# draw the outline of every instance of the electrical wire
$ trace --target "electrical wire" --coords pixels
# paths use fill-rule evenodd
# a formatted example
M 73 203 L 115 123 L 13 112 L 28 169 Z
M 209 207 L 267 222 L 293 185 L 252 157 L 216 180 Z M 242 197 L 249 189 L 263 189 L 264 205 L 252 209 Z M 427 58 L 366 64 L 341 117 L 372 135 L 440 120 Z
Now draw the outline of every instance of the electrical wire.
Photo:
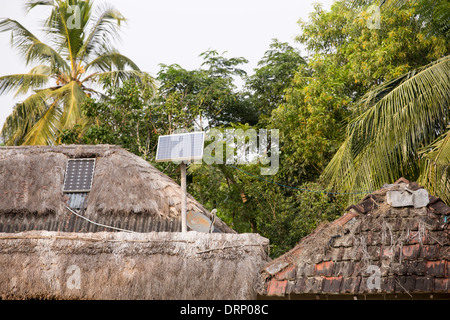
M 72 213 L 77 216 L 95 225 L 102 227 L 113 229 L 119 231 L 127 232 L 129 233 L 133 233 L 137 234 L 139 232 L 136 232 L 119 228 L 114 227 L 98 223 L 91 220 L 79 214 L 70 208 L 71 207 L 66 206 L 66 210 L 67 209 Z
M 346 195 L 365 194 L 369 194 L 373 192 L 373 191 L 350 192 L 346 193 L 347 192 L 333 192 L 322 190 L 310 190 L 308 189 L 295 187 L 286 185 L 257 176 L 252 174 L 237 167 L 233 165 L 227 164 L 227 166 L 231 167 L 245 174 L 258 179 L 283 187 L 307 192 L 324 194 L 341 195 Z

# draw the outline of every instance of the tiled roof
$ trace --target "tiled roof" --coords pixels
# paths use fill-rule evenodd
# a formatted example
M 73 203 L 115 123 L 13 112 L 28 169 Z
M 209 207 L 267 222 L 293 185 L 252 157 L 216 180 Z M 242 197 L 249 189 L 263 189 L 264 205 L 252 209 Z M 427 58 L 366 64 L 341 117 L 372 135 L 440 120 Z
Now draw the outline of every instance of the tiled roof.
M 406 190 L 412 192 L 423 188 L 404 179 L 367 196 L 357 204 L 347 208 L 346 214 L 333 222 L 321 225 L 312 233 L 301 240 L 295 248 L 266 265 L 261 272 L 264 282 L 263 296 L 315 295 L 325 294 L 331 295 L 408 294 L 450 294 L 449 278 L 450 270 L 450 229 L 449 222 L 450 208 L 438 198 L 429 195 L 429 204 L 418 209 L 413 206 L 397 207 L 386 202 L 386 194 L 393 190 Z

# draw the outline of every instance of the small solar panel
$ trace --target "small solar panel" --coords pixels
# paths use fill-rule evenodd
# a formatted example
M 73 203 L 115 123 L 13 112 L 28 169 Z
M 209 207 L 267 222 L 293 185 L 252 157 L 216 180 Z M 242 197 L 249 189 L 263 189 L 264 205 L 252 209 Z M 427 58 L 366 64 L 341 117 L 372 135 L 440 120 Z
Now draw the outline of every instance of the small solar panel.
M 92 185 L 95 166 L 95 159 L 70 159 L 67 164 L 67 166 L 64 184 L 64 192 L 72 192 L 70 193 L 79 192 L 90 192 Z
M 157 162 L 170 161 L 188 161 L 199 160 L 203 158 L 204 142 L 205 137 L 204 132 L 195 132 L 193 133 L 177 134 L 159 137 L 156 159 Z

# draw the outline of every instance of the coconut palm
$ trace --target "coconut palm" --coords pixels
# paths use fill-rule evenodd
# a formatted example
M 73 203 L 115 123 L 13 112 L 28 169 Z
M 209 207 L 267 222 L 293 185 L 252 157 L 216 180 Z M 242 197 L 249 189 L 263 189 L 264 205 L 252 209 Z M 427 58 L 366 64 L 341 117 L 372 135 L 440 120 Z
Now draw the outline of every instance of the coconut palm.
M 375 190 L 383 185 L 397 180 L 400 176 L 417 181 L 450 204 L 450 56 L 446 56 L 430 64 L 384 84 L 369 92 L 360 102 L 361 112 L 349 122 L 343 144 L 325 169 L 322 178 L 332 187 L 347 191 L 356 190 Z M 353 197 L 351 201 L 357 200 Z
M 61 131 L 70 128 L 75 124 L 86 124 L 82 114 L 81 106 L 88 96 L 101 94 L 99 90 L 102 81 L 108 80 L 116 85 L 127 79 L 133 78 L 153 87 L 154 80 L 140 70 L 134 62 L 114 49 L 112 43 L 119 38 L 118 31 L 125 19 L 120 12 L 107 5 L 96 8 L 95 13 L 91 0 L 45 0 L 41 1 L 34 0 L 26 2 L 27 11 L 37 6 L 49 6 L 51 12 L 43 27 L 48 43 L 42 41 L 17 21 L 10 19 L 0 19 L 0 32 L 12 32 L 12 46 L 18 50 L 28 66 L 32 67 L 28 73 L 9 75 L 0 77 L 0 95 L 13 91 L 17 95 L 32 94 L 15 106 L 11 115 L 7 118 L 1 133 L 7 145 L 44 145 L 58 143 L 58 136 Z

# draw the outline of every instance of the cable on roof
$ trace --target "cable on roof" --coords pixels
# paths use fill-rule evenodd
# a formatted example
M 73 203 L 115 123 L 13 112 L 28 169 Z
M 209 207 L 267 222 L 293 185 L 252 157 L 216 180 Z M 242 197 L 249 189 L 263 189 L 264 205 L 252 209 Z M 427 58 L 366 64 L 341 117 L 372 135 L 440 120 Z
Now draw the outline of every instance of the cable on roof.
M 127 232 L 129 233 L 133 233 L 137 234 L 138 232 L 127 230 L 110 226 L 105 225 L 103 224 L 97 223 L 79 214 L 70 208 L 71 207 L 66 206 L 66 207 L 70 212 L 79 217 L 95 225 L 102 227 L 113 229 L 119 231 Z
M 227 164 L 227 166 L 231 167 L 245 174 L 258 179 L 283 187 L 302 191 L 314 193 L 328 194 L 339 195 L 343 195 L 364 194 L 369 194 L 373 192 L 374 191 L 369 191 L 351 192 L 347 193 L 343 192 L 333 192 L 322 190 L 312 190 L 285 185 L 274 181 L 268 180 L 245 171 L 235 166 Z

